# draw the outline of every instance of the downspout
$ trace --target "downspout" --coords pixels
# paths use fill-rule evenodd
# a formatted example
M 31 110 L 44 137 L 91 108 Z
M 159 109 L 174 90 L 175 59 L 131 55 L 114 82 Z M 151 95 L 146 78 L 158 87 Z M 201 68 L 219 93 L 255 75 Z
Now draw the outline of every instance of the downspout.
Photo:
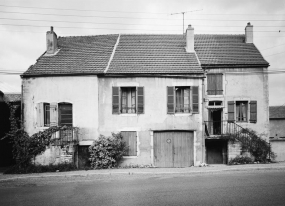
M 205 146 L 205 125 L 204 118 L 205 108 L 204 110 L 205 104 L 205 100 L 204 102 L 205 96 L 205 90 L 204 79 L 206 78 L 202 78 L 202 160 L 204 164 L 206 162 L 205 155 L 206 157 L 205 151 L 206 153 Z

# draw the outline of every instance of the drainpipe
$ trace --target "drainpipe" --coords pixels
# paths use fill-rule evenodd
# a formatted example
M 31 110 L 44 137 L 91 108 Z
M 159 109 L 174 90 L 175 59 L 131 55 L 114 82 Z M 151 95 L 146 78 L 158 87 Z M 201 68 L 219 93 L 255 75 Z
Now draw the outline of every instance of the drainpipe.
M 205 78 L 206 77 L 202 78 L 202 160 L 204 164 L 205 162 L 205 154 L 206 156 L 205 151 L 206 153 L 205 146 L 205 128 L 204 115 L 205 111 L 204 113 L 205 110 L 204 108 L 205 106 L 205 100 L 204 102 L 205 94 L 205 87 L 204 82 Z

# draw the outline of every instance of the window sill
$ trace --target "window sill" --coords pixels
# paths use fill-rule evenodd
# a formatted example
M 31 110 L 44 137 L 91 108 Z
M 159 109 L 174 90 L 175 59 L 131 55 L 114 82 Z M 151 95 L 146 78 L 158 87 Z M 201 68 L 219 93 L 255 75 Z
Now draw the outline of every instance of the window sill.
M 175 113 L 174 116 L 191 116 L 193 114 L 191 113 Z
M 123 156 L 123 159 L 131 159 L 138 158 L 138 156 Z
M 118 115 L 122 116 L 137 116 L 137 114 L 135 113 L 122 113 Z

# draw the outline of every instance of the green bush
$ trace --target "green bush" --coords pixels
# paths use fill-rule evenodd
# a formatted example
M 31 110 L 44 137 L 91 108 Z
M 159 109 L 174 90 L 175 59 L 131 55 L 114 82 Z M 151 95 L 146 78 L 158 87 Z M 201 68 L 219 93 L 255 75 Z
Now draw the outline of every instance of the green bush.
M 245 164 L 251 164 L 253 163 L 253 159 L 249 157 L 245 156 L 238 156 L 240 155 L 236 156 L 235 158 L 230 159 L 230 160 L 228 164 L 230 165 Z
M 91 168 L 96 169 L 104 169 L 117 167 L 124 154 L 126 150 L 127 149 L 126 144 L 122 139 L 122 137 L 121 133 L 116 134 L 114 133 L 113 132 L 111 137 L 106 137 L 102 135 L 100 135 L 98 139 L 94 141 L 94 142 L 89 148 L 90 158 L 89 158 L 91 166 Z

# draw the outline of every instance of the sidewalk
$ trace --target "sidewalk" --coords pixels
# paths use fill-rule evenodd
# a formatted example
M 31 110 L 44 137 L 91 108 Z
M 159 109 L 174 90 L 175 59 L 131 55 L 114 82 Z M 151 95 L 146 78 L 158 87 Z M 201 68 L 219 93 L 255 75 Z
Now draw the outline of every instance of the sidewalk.
M 0 182 L 9 180 L 13 180 L 29 178 L 34 178 L 57 177 L 65 177 L 80 176 L 85 177 L 83 176 L 100 175 L 126 175 L 133 174 L 131 175 L 140 174 L 144 175 L 150 174 L 154 175 L 165 174 L 192 174 L 213 173 L 225 171 L 243 171 L 266 170 L 285 170 L 285 162 L 279 162 L 281 163 L 261 164 L 235 165 L 230 166 L 226 165 L 210 165 L 206 167 L 199 167 L 177 168 L 137 168 L 117 169 L 95 170 L 86 170 L 88 171 L 82 170 L 76 171 L 62 172 L 44 173 L 22 174 L 9 174 L 5 175 L 2 173 L 0 173 Z

